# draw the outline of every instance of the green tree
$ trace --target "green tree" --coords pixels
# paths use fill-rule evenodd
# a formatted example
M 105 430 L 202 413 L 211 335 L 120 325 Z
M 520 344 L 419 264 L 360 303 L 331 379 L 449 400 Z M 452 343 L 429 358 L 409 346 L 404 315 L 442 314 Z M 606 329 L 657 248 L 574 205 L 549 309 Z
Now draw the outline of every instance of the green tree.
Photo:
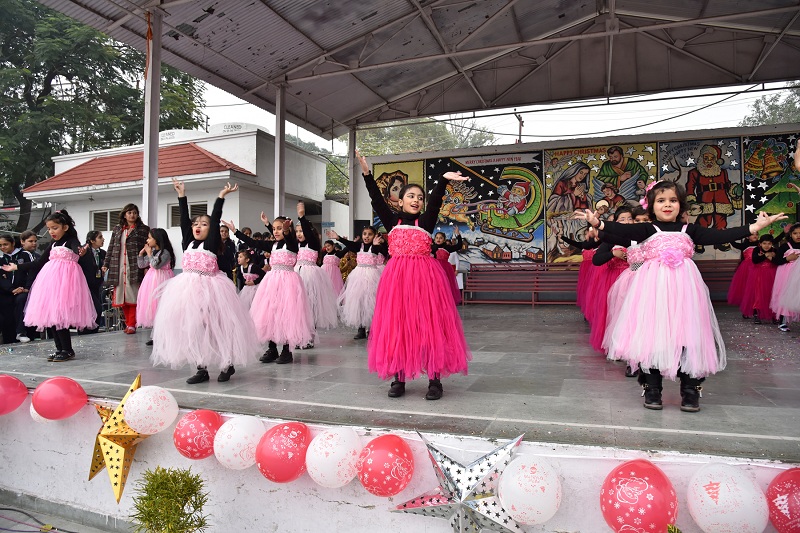
M 787 84 L 787 89 L 779 93 L 770 94 L 763 96 L 755 101 L 751 106 L 751 112 L 740 122 L 739 126 L 756 126 L 772 124 L 793 123 L 800 122 L 800 87 L 796 84 Z
M 67 17 L 47 8 L 32 0 L 0 0 L 0 193 L 4 198 L 12 194 L 20 204 L 20 216 L 16 228 L 18 232 L 29 227 L 31 201 L 23 197 L 21 190 L 52 175 L 53 169 L 51 158 L 58 155 L 143 142 L 144 93 L 141 78 L 144 68 L 143 54 Z M 188 75 L 167 66 L 162 66 L 161 129 L 196 128 L 203 124 L 203 86 Z
M 347 174 L 347 157 L 334 155 L 331 151 L 325 148 L 317 146 L 315 143 L 306 141 L 292 135 L 286 134 L 286 141 L 308 152 L 316 154 L 327 160 L 326 171 L 326 188 L 325 195 L 327 199 L 335 200 L 340 202 L 347 203 L 349 188 L 349 178 Z
M 431 119 L 422 119 L 414 123 L 393 122 L 379 128 L 364 128 L 357 133 L 357 143 L 360 151 L 366 155 L 395 154 L 449 150 L 492 145 L 497 141 L 492 133 L 478 128 L 474 120 L 463 121 L 459 120 L 442 121 Z

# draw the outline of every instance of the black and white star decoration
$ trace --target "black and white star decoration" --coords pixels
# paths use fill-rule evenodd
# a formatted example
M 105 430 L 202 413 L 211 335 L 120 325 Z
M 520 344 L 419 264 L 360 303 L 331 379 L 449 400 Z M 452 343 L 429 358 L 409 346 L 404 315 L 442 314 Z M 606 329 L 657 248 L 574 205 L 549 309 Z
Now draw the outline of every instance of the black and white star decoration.
M 429 456 L 439 483 L 437 488 L 399 505 L 393 511 L 448 519 L 452 528 L 455 533 L 478 533 L 483 529 L 506 533 L 514 533 L 522 531 L 520 525 L 510 517 L 501 504 L 497 492 L 499 479 L 505 468 L 510 462 L 524 435 L 520 436 L 466 465 L 454 460 L 449 457 L 420 435 L 428 450 Z

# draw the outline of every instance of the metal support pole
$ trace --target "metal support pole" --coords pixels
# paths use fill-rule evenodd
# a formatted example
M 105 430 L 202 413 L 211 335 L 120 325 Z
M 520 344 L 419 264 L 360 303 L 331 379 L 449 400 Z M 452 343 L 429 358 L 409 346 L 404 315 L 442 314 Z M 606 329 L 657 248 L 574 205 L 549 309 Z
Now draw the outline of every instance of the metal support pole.
M 351 127 L 348 131 L 348 153 L 349 201 L 349 216 L 348 231 L 351 238 L 355 238 L 354 231 L 354 226 L 356 203 L 356 190 L 360 181 L 360 164 L 355 157 L 356 143 L 356 133 L 355 129 Z
M 144 145 L 143 162 L 143 197 L 140 215 L 144 222 L 151 227 L 159 227 L 157 216 L 158 212 L 158 161 L 159 139 L 160 90 L 161 56 L 162 15 L 158 12 L 152 12 L 150 16 L 150 27 L 152 35 L 148 51 L 145 90 Z
M 275 156 L 274 179 L 274 218 L 284 215 L 285 199 L 285 129 L 286 125 L 285 118 L 285 85 L 281 84 L 277 86 L 276 97 L 275 116 L 276 120 L 275 135 Z

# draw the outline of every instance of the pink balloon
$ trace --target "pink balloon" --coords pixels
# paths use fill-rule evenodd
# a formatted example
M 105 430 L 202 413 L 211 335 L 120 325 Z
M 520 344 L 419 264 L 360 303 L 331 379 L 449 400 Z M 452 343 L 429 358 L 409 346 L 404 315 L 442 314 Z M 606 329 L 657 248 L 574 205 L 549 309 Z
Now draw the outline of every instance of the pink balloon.
M 670 481 L 661 469 L 649 461 L 642 459 L 636 459 L 617 466 L 607 476 L 602 486 L 600 496 L 601 511 L 606 522 L 614 532 L 633 531 L 656 531 L 665 532 L 668 525 L 674 525 L 677 517 L 678 505 L 677 496 Z M 654 524 L 653 528 L 644 528 L 648 524 Z
M 305 424 L 298 422 L 288 422 L 271 427 L 262 437 L 256 449 L 256 464 L 260 471 L 268 480 L 278 483 L 285 483 L 293 481 L 300 477 L 305 470 L 306 453 L 311 439 L 309 428 Z
M 365 446 L 361 453 L 357 464 L 359 480 L 367 491 L 377 496 L 388 497 L 398 494 L 408 485 L 412 478 L 414 470 L 414 461 L 412 452 L 406 441 L 397 435 L 387 434 L 374 439 Z
M 770 484 L 767 490 L 767 496 L 770 520 L 778 533 L 800 533 L 800 468 L 792 468 L 777 475 Z
M 29 391 L 22 381 L 15 377 L 7 375 L 0 375 L 0 415 L 9 414 L 18 408 L 24 401 Z
M 67 377 L 60 376 L 47 379 L 36 388 L 33 395 L 32 403 L 36 411 L 43 417 L 50 420 L 59 420 L 68 418 L 76 414 L 88 402 L 88 397 L 82 386 L 75 381 Z
M 178 422 L 173 434 L 174 445 L 181 455 L 194 460 L 207 458 L 214 454 L 214 438 L 223 422 L 219 414 L 210 410 L 197 410 L 186 414 Z

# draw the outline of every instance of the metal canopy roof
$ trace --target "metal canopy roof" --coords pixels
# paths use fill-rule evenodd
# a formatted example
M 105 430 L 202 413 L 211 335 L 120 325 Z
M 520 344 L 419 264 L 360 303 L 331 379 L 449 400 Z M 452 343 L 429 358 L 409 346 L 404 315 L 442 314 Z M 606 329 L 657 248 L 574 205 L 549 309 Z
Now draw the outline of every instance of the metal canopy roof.
M 164 16 L 163 61 L 264 109 L 275 112 L 276 86 L 285 82 L 287 119 L 325 138 L 344 134 L 349 127 L 380 121 L 571 100 L 740 84 L 800 79 L 800 1 L 794 0 L 380 0 L 39 0 L 45 4 L 139 49 L 145 50 L 145 9 L 158 3 Z

